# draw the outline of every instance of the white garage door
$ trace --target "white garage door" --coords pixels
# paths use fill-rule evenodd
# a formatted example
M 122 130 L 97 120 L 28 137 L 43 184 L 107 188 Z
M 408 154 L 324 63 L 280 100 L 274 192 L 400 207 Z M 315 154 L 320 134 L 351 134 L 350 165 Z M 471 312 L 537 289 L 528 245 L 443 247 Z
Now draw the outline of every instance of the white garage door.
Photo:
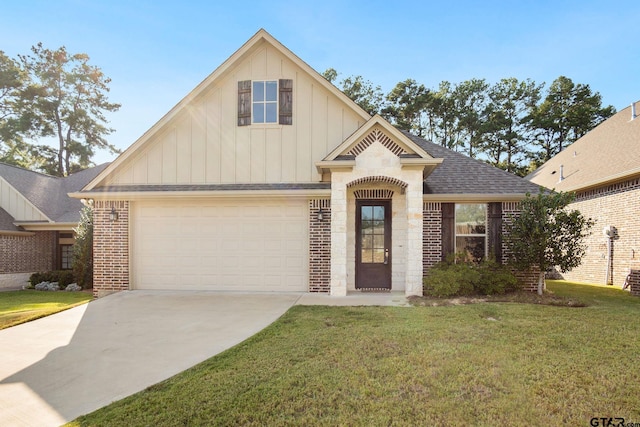
M 305 200 L 260 201 L 208 200 L 210 201 L 134 202 L 132 212 L 132 247 L 133 289 L 220 290 L 249 291 L 307 291 L 308 227 L 308 208 Z

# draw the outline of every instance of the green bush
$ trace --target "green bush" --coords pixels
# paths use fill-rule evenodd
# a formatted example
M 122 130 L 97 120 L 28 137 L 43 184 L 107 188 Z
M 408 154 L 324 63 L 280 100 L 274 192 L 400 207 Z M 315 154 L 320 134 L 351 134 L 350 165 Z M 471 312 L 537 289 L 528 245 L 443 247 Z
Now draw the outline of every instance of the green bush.
M 442 298 L 457 296 L 504 294 L 521 288 L 519 282 L 507 266 L 498 263 L 494 260 L 484 260 L 479 263 L 465 262 L 463 256 L 450 256 L 444 261 L 435 265 L 424 279 L 423 284 L 424 295 Z
M 34 286 L 42 282 L 57 282 L 60 287 L 64 287 L 70 284 L 75 282 L 74 275 L 72 271 L 68 270 L 55 270 L 57 271 L 41 272 L 34 273 L 29 277 L 29 282 Z

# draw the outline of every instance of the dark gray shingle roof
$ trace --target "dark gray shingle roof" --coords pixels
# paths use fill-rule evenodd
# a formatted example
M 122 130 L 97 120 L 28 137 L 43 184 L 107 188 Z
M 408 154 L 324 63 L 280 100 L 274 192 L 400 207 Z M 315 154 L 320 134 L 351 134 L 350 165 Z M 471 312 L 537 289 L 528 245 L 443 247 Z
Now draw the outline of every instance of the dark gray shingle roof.
M 538 186 L 522 178 L 475 159 L 412 135 L 407 132 L 402 132 L 434 158 L 444 158 L 443 162 L 426 178 L 423 189 L 424 194 L 522 194 L 529 193 L 536 194 L 539 190 Z
M 4 209 L 0 208 L 0 231 L 23 231 L 22 229 L 14 225 L 14 218 L 7 212 Z
M 80 217 L 79 212 L 82 207 L 80 200 L 69 198 L 67 193 L 79 191 L 102 171 L 109 164 L 107 163 L 62 178 L 50 176 L 11 165 L 0 163 L 0 176 L 2 177 L 28 200 L 54 222 L 78 222 Z

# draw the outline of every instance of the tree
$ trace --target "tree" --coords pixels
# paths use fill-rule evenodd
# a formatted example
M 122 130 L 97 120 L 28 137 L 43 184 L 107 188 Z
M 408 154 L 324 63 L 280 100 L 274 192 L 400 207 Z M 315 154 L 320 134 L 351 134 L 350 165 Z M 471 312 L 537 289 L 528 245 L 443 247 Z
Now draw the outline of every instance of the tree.
M 462 82 L 456 85 L 453 91 L 453 96 L 458 119 L 459 144 L 464 147 L 466 154 L 472 158 L 476 157 L 477 152 L 481 147 L 483 135 L 486 130 L 484 125 L 486 120 L 489 84 L 483 79 L 473 79 Z
M 117 111 L 121 105 L 108 102 L 107 95 L 110 81 L 99 68 L 89 64 L 89 56 L 85 54 L 69 54 L 64 47 L 54 50 L 45 49 L 40 43 L 32 48 L 33 55 L 29 56 L 18 55 L 23 66 L 30 76 L 30 83 L 20 94 L 22 104 L 19 112 L 22 124 L 27 124 L 29 138 L 35 140 L 41 138 L 54 137 L 56 141 L 56 149 L 46 145 L 32 145 L 31 152 L 41 163 L 41 169 L 58 176 L 64 176 L 89 166 L 96 149 L 105 149 L 112 153 L 118 153 L 117 149 L 104 138 L 114 130 L 107 127 L 105 113 Z
M 374 115 L 380 113 L 382 109 L 384 100 L 384 96 L 380 86 L 374 86 L 372 82 L 363 78 L 362 76 L 353 76 L 343 79 L 340 83 L 339 89 L 346 95 L 355 102 L 369 114 Z M 336 84 L 339 73 L 334 68 L 329 68 L 321 75 L 332 84 Z
M 514 77 L 501 80 L 489 89 L 489 104 L 487 108 L 487 125 L 483 140 L 483 151 L 488 157 L 491 164 L 513 173 L 519 171 L 519 163 L 526 158 L 525 143 L 531 117 L 531 113 L 539 99 L 541 86 L 536 85 L 532 80 L 519 81 Z
M 77 227 L 74 230 L 76 237 L 75 243 L 73 249 L 73 272 L 78 285 L 84 289 L 91 288 L 93 284 L 93 208 L 91 203 L 87 203 L 83 207 L 80 212 L 81 217 Z
M 426 103 L 431 95 L 431 91 L 411 78 L 397 84 L 386 97 L 389 103 L 383 111 L 383 116 L 392 122 L 399 128 L 410 132 L 418 136 L 433 140 L 433 134 L 425 134 L 425 130 L 429 127 L 433 130 L 433 126 L 427 126 L 425 111 Z
M 542 188 L 536 197 L 526 194 L 526 198 L 522 201 L 520 214 L 511 216 L 506 225 L 505 243 L 510 256 L 511 263 L 516 267 L 522 269 L 539 268 L 538 292 L 541 296 L 545 284 L 544 280 L 546 269 L 556 266 L 564 273 L 579 265 L 586 250 L 584 239 L 589 235 L 589 231 L 593 224 L 592 220 L 583 216 L 579 211 L 566 208 L 573 200 L 574 196 L 570 193 L 545 193 Z
M 21 68 L 19 63 L 6 56 L 4 52 L 0 51 L 0 161 L 21 166 L 26 166 L 23 160 L 26 155 L 26 148 L 20 134 L 24 129 L 24 123 L 22 123 L 18 112 L 20 108 L 20 94 L 27 84 L 27 73 Z
M 552 82 L 543 101 L 533 111 L 531 124 L 534 130 L 533 144 L 539 147 L 541 151 L 538 162 L 543 163 L 561 151 L 568 145 L 584 135 L 590 130 L 615 113 L 615 108 L 611 106 L 603 107 L 601 97 L 598 92 L 593 93 L 588 85 L 580 84 L 574 84 L 572 80 L 564 76 L 560 76 Z

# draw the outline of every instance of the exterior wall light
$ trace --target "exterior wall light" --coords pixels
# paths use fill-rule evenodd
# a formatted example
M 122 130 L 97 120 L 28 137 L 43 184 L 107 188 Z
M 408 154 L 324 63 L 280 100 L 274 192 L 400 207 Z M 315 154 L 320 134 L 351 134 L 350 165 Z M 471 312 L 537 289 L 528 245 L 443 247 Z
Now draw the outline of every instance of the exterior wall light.
M 116 212 L 114 207 L 112 207 L 111 211 L 109 214 L 109 218 L 110 222 L 114 222 L 118 220 L 118 213 Z
M 324 220 L 324 213 L 321 207 L 320 207 L 317 213 L 317 219 L 320 223 L 321 222 Z

